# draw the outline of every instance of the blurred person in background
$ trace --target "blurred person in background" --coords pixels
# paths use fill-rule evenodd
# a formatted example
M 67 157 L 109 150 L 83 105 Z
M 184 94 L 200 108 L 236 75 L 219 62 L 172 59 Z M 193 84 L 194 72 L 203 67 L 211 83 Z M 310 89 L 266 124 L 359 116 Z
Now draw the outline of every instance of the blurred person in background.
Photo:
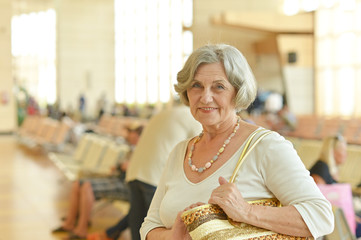
M 118 239 L 122 231 L 129 226 L 131 231 L 132 240 L 140 240 L 139 230 L 148 210 L 155 191 L 159 183 L 162 171 L 165 166 L 169 154 L 176 144 L 185 139 L 195 136 L 201 132 L 201 126 L 192 116 L 188 107 L 176 100 L 175 105 L 169 109 L 165 109 L 154 115 L 149 121 L 143 132 L 129 163 L 126 175 L 126 181 L 128 182 L 131 194 L 130 207 L 128 215 L 122 219 L 116 224 L 104 231 L 91 234 L 88 235 L 88 240 L 111 240 Z
M 317 184 L 331 184 L 339 182 L 339 166 L 345 162 L 347 157 L 347 143 L 345 139 L 344 139 L 342 135 L 336 135 L 334 136 L 329 136 L 324 138 L 320 154 L 318 159 L 314 165 L 310 169 L 310 173 L 313 178 Z
M 61 226 L 53 230 L 52 233 L 61 233 L 68 232 L 69 234 L 68 240 L 86 239 L 88 231 L 88 227 L 90 222 L 91 212 L 95 201 L 102 198 L 129 200 L 130 196 L 129 190 L 127 185 L 125 182 L 125 175 L 129 163 L 129 159 L 133 152 L 143 131 L 143 126 L 137 123 L 133 123 L 128 126 L 127 144 L 130 146 L 130 150 L 124 160 L 118 165 L 109 170 L 112 174 L 108 177 L 98 177 L 81 179 L 73 182 L 70 195 L 69 206 L 68 212 Z

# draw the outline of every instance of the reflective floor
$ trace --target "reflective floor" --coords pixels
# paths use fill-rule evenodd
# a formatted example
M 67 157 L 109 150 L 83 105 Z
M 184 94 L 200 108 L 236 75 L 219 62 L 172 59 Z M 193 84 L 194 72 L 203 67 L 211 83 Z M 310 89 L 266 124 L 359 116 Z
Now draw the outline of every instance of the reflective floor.
M 43 240 L 66 239 L 67 234 L 59 234 L 55 235 L 51 234 L 51 229 L 57 227 L 61 222 L 60 218 L 65 215 L 68 204 L 68 196 L 70 188 L 70 183 L 47 157 L 47 154 L 40 149 L 30 149 L 17 143 L 15 136 L 9 135 L 0 135 L 0 240 L 18 240 L 22 239 L 33 240 Z M 101 203 L 97 203 L 92 214 L 92 224 L 89 232 L 98 231 L 110 226 L 119 220 L 126 212 L 128 208 L 126 203 L 109 204 L 101 208 L 99 207 Z M 130 239 L 128 230 L 122 235 L 121 239 Z

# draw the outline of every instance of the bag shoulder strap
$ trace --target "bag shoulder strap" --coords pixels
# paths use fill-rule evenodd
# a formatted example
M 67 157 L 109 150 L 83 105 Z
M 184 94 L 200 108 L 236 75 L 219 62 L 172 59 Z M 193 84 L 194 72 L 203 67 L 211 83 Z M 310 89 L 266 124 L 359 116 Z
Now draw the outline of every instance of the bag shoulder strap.
M 229 182 L 232 183 L 233 183 L 241 166 L 243 162 L 243 161 L 254 148 L 257 144 L 259 142 L 266 136 L 273 132 L 272 131 L 264 129 L 259 129 L 261 130 L 257 130 L 251 134 L 244 148 L 238 161 L 234 171 L 231 177 Z M 255 136 L 261 132 L 263 132 L 253 144 L 251 146 L 251 143 Z

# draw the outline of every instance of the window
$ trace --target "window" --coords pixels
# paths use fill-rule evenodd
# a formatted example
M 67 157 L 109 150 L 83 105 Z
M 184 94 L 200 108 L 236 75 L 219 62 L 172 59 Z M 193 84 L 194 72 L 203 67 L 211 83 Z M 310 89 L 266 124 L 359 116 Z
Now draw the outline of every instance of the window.
M 174 93 L 173 86 L 176 81 L 176 74 L 181 68 L 186 58 L 192 50 L 193 40 L 191 32 L 187 31 L 183 31 L 183 27 L 190 27 L 192 20 L 192 6 L 193 4 L 191 0 L 156 0 L 152 1 L 140 0 L 135 1 L 121 0 L 115 0 L 115 72 L 116 79 L 115 88 L 115 100 L 119 103 L 151 103 L 168 102 Z
M 321 6 L 316 12 L 315 38 L 316 46 L 316 89 L 317 113 L 321 115 L 330 116 L 361 116 L 361 101 L 359 94 L 361 91 L 361 12 L 361 0 L 348 0 L 346 1 L 340 1 L 331 6 Z
M 12 25 L 11 27 L 12 37 L 13 73 L 16 85 L 26 89 L 28 93 L 37 99 L 41 105 L 45 106 L 47 103 L 52 104 L 56 102 L 56 67 L 55 63 L 56 59 L 56 15 L 53 9 L 42 12 L 35 12 L 28 14 L 23 14 L 12 17 Z

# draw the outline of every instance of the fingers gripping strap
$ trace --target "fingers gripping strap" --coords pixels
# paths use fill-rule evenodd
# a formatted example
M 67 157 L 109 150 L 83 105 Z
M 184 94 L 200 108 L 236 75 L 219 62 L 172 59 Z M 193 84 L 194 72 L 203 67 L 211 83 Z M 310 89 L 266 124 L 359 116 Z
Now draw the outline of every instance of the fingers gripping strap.
M 244 148 L 238 161 L 235 169 L 229 181 L 231 183 L 233 183 L 241 166 L 243 162 L 243 161 L 254 148 L 263 138 L 271 133 L 272 133 L 272 131 L 263 129 L 261 129 L 252 133 L 247 142 Z M 253 144 L 251 146 L 251 143 L 254 138 L 259 132 L 263 132 Z

